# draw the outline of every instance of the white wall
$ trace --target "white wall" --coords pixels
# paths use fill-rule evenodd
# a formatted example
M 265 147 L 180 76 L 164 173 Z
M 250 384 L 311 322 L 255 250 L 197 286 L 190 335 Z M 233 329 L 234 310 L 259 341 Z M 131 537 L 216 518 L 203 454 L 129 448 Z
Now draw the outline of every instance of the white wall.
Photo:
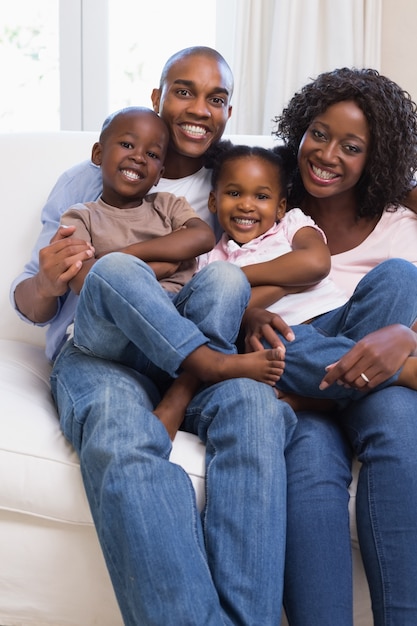
M 381 49 L 381 72 L 399 84 L 402 88 L 410 93 L 413 99 L 417 102 L 417 74 L 415 63 L 417 56 L 417 0 L 382 0 L 382 26 Z

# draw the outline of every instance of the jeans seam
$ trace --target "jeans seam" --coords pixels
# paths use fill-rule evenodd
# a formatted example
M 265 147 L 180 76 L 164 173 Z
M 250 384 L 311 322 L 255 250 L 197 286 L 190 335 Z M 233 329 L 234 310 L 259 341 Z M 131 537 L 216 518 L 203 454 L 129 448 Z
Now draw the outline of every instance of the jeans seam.
M 383 609 L 384 624 L 387 626 L 391 623 L 389 616 L 390 615 L 388 599 L 390 595 L 390 583 L 388 579 L 388 569 L 386 565 L 386 560 L 383 543 L 379 530 L 378 523 L 378 516 L 375 510 L 375 501 L 372 495 L 374 493 L 373 486 L 373 475 L 372 464 L 368 463 L 367 456 L 365 453 L 361 458 L 361 462 L 365 463 L 367 467 L 367 475 L 368 503 L 372 535 L 374 539 L 376 557 L 381 577 L 381 602 Z

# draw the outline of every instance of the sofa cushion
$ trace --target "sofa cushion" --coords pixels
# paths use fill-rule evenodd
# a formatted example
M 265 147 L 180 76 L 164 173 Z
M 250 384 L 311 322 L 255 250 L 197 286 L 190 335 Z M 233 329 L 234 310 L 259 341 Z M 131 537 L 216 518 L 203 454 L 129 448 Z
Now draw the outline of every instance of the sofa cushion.
M 0 475 L 4 477 L 0 482 L 0 509 L 27 514 L 69 523 L 93 524 L 81 477 L 78 457 L 71 445 L 62 436 L 57 415 L 50 391 L 49 380 L 50 367 L 46 359 L 42 348 L 22 342 L 0 340 L 0 392 L 2 411 L 0 423 Z M 200 507 L 203 503 L 204 447 L 193 435 L 178 433 L 171 459 L 185 467 L 196 489 Z

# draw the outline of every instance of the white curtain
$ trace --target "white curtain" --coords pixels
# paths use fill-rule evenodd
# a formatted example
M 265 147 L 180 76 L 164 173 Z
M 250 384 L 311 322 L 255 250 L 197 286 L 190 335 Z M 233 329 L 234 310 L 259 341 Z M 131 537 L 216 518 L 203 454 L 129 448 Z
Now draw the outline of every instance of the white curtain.
M 234 22 L 230 23 L 230 12 L 227 20 L 229 24 L 227 46 L 218 45 L 221 51 L 225 50 L 235 76 L 235 92 L 233 98 L 233 114 L 228 126 L 228 132 L 235 134 L 269 134 L 273 127 L 272 120 L 282 109 L 296 90 L 319 73 L 343 66 L 380 68 L 380 39 L 382 0 L 240 0 L 234 4 Z

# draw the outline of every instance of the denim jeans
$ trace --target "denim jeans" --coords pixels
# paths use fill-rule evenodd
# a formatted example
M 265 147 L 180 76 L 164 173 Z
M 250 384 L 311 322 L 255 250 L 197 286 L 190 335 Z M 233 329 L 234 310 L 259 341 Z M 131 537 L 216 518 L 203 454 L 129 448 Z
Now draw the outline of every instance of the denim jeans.
M 121 253 L 112 253 L 101 258 L 88 273 L 81 292 L 75 315 L 74 344 L 87 354 L 116 361 L 132 367 L 143 374 L 155 376 L 155 366 L 172 376 L 178 375 L 182 361 L 194 350 L 204 344 L 226 353 L 236 352 L 235 342 L 239 329 L 241 319 L 250 297 L 250 286 L 242 271 L 230 263 L 219 261 L 203 268 L 176 294 L 170 294 L 161 287 L 153 272 L 146 263 L 132 256 Z
M 168 461 L 172 445 L 164 426 L 151 411 L 158 402 L 159 368 L 175 376 L 183 359 L 200 344 L 207 343 L 220 350 L 235 352 L 234 342 L 251 289 L 240 269 L 228 263 L 214 263 L 199 273 L 172 299 L 162 290 L 146 264 L 125 254 L 110 254 L 96 263 L 86 279 L 76 313 L 75 338 L 84 346 L 82 351 L 69 341 L 54 364 L 50 383 L 64 434 L 78 452 L 86 492 L 106 562 L 126 626 L 257 626 L 277 625 L 281 611 L 286 527 L 286 473 L 284 453 L 297 419 L 288 405 L 278 401 L 272 387 L 246 379 L 231 380 L 201 389 L 186 411 L 183 429 L 196 434 L 206 446 L 206 504 L 200 517 L 191 481 L 183 468 Z
M 417 622 L 417 400 L 417 392 L 401 387 L 386 387 L 351 403 L 341 412 L 329 413 L 299 412 L 296 430 L 286 453 L 288 481 L 288 524 L 284 599 L 290 626 L 352 626 L 352 567 L 348 508 L 352 458 L 354 453 L 362 463 L 356 497 L 356 517 L 360 547 L 370 589 L 375 626 L 414 626 Z M 414 270 L 406 263 L 393 260 L 380 265 L 367 275 L 376 285 L 371 298 L 382 292 L 375 300 L 371 320 L 377 319 L 379 324 L 398 322 L 410 324 L 414 317 L 413 308 L 416 303 Z M 398 270 L 395 282 L 384 285 L 384 280 Z M 411 319 L 399 319 L 403 314 L 402 306 Z M 334 327 L 328 327 L 333 333 L 339 322 L 336 315 Z
M 309 397 L 324 398 L 336 400 L 357 400 L 363 398 L 364 391 L 335 384 L 324 390 L 319 390 L 319 385 L 326 372 L 324 367 L 337 361 L 353 347 L 357 341 L 373 331 L 396 323 L 411 327 L 417 318 L 417 267 L 405 260 L 394 258 L 381 263 L 368 273 L 359 283 L 352 296 L 344 306 L 320 316 L 310 324 L 293 326 L 295 340 L 291 342 L 282 339 L 286 347 L 285 370 L 276 387 L 283 391 Z M 371 392 L 390 386 L 398 377 L 398 373 L 375 388 Z
M 288 479 L 287 540 L 285 587 L 285 605 L 291 626 L 353 626 L 351 552 L 348 509 L 348 488 L 351 478 L 351 459 L 354 452 L 362 463 L 356 496 L 356 519 L 361 552 L 370 589 L 375 626 L 415 626 L 417 622 L 417 407 L 417 392 L 403 387 L 392 387 L 370 394 L 336 415 L 299 412 L 296 430 L 286 454 Z
M 126 626 L 221 626 L 275 626 L 279 621 L 282 599 L 286 520 L 286 473 L 284 451 L 295 425 L 295 416 L 289 406 L 277 400 L 272 387 L 246 379 L 234 379 L 202 389 L 189 405 L 184 423 L 185 430 L 197 434 L 206 446 L 206 505 L 200 517 L 197 510 L 194 491 L 189 477 L 181 467 L 169 461 L 171 442 L 163 425 L 151 411 L 160 397 L 152 380 L 121 364 L 90 356 L 78 350 L 70 340 L 62 350 L 53 367 L 51 382 L 63 432 L 78 452 L 84 484 L 106 562 Z

